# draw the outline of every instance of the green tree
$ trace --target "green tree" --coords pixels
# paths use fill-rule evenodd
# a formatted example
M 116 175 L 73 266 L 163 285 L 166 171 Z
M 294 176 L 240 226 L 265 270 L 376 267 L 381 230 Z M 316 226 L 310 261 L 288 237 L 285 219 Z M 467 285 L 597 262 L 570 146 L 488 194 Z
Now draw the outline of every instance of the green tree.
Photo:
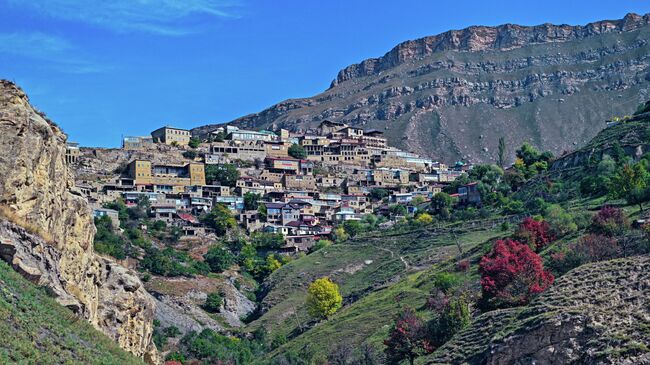
M 389 191 L 385 189 L 381 188 L 372 188 L 369 194 L 372 200 L 378 201 L 381 200 L 389 195 Z
M 630 204 L 638 204 L 641 211 L 643 210 L 643 202 L 647 201 L 650 197 L 648 190 L 650 175 L 648 172 L 645 159 L 632 165 L 628 164 L 623 165 L 612 179 L 610 187 L 610 196 L 613 198 L 623 198 Z
M 197 138 L 192 137 L 192 139 L 191 137 L 188 143 L 188 146 L 194 149 L 200 146 L 200 140 Z
M 213 207 L 211 212 L 200 218 L 205 224 L 214 229 L 217 234 L 222 236 L 226 234 L 229 230 L 234 228 L 237 226 L 237 222 L 232 215 L 230 211 L 225 205 L 221 204 L 215 204 Z
M 211 271 L 219 273 L 224 271 L 234 264 L 234 256 L 228 250 L 221 246 L 216 245 L 212 246 L 204 256 L 204 260 L 210 267 Z
M 498 143 L 498 163 L 499 167 L 503 169 L 505 165 L 505 161 L 506 147 L 505 141 L 503 137 L 500 137 Z
M 213 140 L 216 142 L 222 142 L 224 141 L 226 136 L 224 132 L 219 132 L 213 135 Z
M 234 164 L 219 164 L 215 165 L 211 164 L 205 164 L 205 173 L 206 181 L 212 183 L 216 181 L 223 186 L 235 187 L 236 183 L 240 176 L 240 173 Z
M 338 226 L 340 227 L 335 228 L 333 233 L 332 235 L 335 242 L 342 242 L 348 240 L 350 236 L 348 234 L 343 226 Z
M 308 288 L 306 304 L 309 313 L 312 317 L 320 319 L 325 319 L 335 313 L 342 305 L 342 297 L 339 291 L 338 285 L 325 276 L 312 282 Z
M 573 216 L 563 208 L 556 204 L 551 205 L 545 210 L 544 215 L 545 220 L 549 223 L 552 232 L 556 237 L 560 237 L 576 232 L 578 228 Z
M 281 248 L 284 244 L 285 240 L 283 235 L 279 233 L 256 232 L 251 235 L 251 241 L 252 245 L 256 248 L 269 249 L 276 249 Z
M 305 149 L 301 145 L 294 143 L 289 147 L 288 152 L 289 155 L 297 159 L 305 159 L 307 156 Z
M 355 220 L 348 220 L 343 223 L 343 226 L 345 230 L 350 236 L 354 237 L 356 236 L 363 231 L 363 227 L 361 223 L 359 221 Z
M 389 209 L 392 215 L 395 216 L 404 216 L 408 213 L 407 208 L 403 205 L 399 204 L 395 204 L 391 206 L 390 205 Z
M 243 197 L 244 201 L 244 209 L 247 210 L 258 210 L 259 206 L 259 202 L 262 198 L 261 194 L 250 192 L 246 192 Z
M 261 204 L 259 204 L 257 209 L 259 218 L 262 222 L 266 222 L 267 218 L 267 208 L 265 204 L 263 203 Z
M 434 214 L 444 216 L 449 216 L 449 211 L 452 205 L 453 201 L 452 197 L 450 195 L 443 192 L 441 192 L 434 195 L 431 200 L 431 209 Z

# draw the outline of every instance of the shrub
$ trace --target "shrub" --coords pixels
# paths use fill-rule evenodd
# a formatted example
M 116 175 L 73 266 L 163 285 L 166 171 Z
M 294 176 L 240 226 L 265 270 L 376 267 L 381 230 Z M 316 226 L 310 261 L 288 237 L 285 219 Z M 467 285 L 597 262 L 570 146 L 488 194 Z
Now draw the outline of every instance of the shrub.
M 451 289 L 458 286 L 460 281 L 457 276 L 451 273 L 443 272 L 436 275 L 434 279 L 433 285 L 437 288 L 441 290 L 445 293 L 450 293 Z
M 562 275 L 586 262 L 585 258 L 575 254 L 575 252 L 564 249 L 566 250 L 554 252 L 550 255 L 549 268 L 557 275 Z
M 554 237 L 550 230 L 550 226 L 546 221 L 540 220 L 536 220 L 531 217 L 527 217 L 523 219 L 515 233 L 514 238 L 519 241 L 526 243 L 532 248 L 538 251 L 553 241 Z
M 513 306 L 525 304 L 535 295 L 543 291 L 551 285 L 554 279 L 553 275 L 544 269 L 541 258 L 527 245 L 510 239 L 496 241 L 492 251 L 482 258 L 479 267 L 483 297 L 491 306 L 499 307 L 504 306 Z
M 199 147 L 200 143 L 200 140 L 197 138 L 191 137 L 193 138 L 190 138 L 188 145 L 191 148 L 195 148 Z
M 333 282 L 327 277 L 323 277 L 312 282 L 308 288 L 306 304 L 309 314 L 315 318 L 324 319 L 335 313 L 342 306 L 342 297 L 340 294 L 338 285 Z
M 246 192 L 243 197 L 244 201 L 244 209 L 247 210 L 258 210 L 259 206 L 259 202 L 262 198 L 261 194 L 250 192 Z
M 518 214 L 523 212 L 524 210 L 524 205 L 522 201 L 512 199 L 508 199 L 503 207 L 503 209 L 504 213 L 509 214 Z
M 466 260 L 461 260 L 463 261 L 459 261 L 456 266 L 456 271 L 462 272 L 466 272 L 469 270 L 470 266 L 470 262 Z
M 423 225 L 428 225 L 432 223 L 434 221 L 433 220 L 432 216 L 427 213 L 420 213 L 415 220 L 418 224 Z
M 120 236 L 114 232 L 111 219 L 107 216 L 104 216 L 94 219 L 97 230 L 94 239 L 94 247 L 95 251 L 101 254 L 109 255 L 117 259 L 122 259 L 126 258 L 126 244 L 121 236 Z
M 317 241 L 315 245 L 311 247 L 310 252 L 315 252 L 323 248 L 324 248 L 328 247 L 332 245 L 332 241 L 324 239 L 321 239 Z
M 433 349 L 427 338 L 427 331 L 425 323 L 419 318 L 413 310 L 409 308 L 405 308 L 397 317 L 392 328 L 389 333 L 388 338 L 383 342 L 386 347 L 385 352 L 388 364 L 399 364 L 404 360 L 408 360 L 412 365 L 415 358 L 423 354 L 430 353 Z
M 280 248 L 284 245 L 285 241 L 284 236 L 279 233 L 256 232 L 251 235 L 251 243 L 255 248 L 268 249 L 276 249 Z
M 583 259 L 587 262 L 609 260 L 618 257 L 620 253 L 620 251 L 617 240 L 611 237 L 595 234 L 589 234 L 581 238 L 574 244 L 570 246 L 571 254 Z
M 628 219 L 623 210 L 621 209 L 610 206 L 605 206 L 593 217 L 590 231 L 608 236 L 619 236 L 624 235 L 629 228 L 630 224 Z
M 349 239 L 350 237 L 344 228 L 345 227 L 340 226 L 336 228 L 332 234 L 334 242 L 343 242 Z
M 201 217 L 201 221 L 210 227 L 213 228 L 218 235 L 225 235 L 229 230 L 234 228 L 237 226 L 237 222 L 233 216 L 230 211 L 225 205 L 221 204 L 215 204 L 212 209 L 210 213 L 205 215 Z
M 354 237 L 361 233 L 364 229 L 363 225 L 359 221 L 355 220 L 348 220 L 343 223 L 343 227 L 348 234 L 352 237 Z
M 390 194 L 388 190 L 381 188 L 372 188 L 369 194 L 372 200 L 377 201 L 379 201 L 386 197 Z
M 438 310 L 438 316 L 431 320 L 428 325 L 428 329 L 430 342 L 433 346 L 439 347 L 452 338 L 454 334 L 467 327 L 471 322 L 471 317 L 469 303 L 464 295 L 459 297 L 446 300 L 444 305 Z
M 197 152 L 192 150 L 187 150 L 189 151 L 184 151 L 182 154 L 185 158 L 193 160 L 197 157 Z
M 213 292 L 208 294 L 205 303 L 203 307 L 206 311 L 213 313 L 220 311 L 221 307 L 223 304 L 224 300 L 222 294 L 218 292 Z
M 546 220 L 549 224 L 551 229 L 552 234 L 556 237 L 560 237 L 576 232 L 578 227 L 577 226 L 572 215 L 562 208 L 561 206 L 555 204 L 548 207 L 545 212 L 544 216 Z
M 234 256 L 227 250 L 223 247 L 219 246 L 212 246 L 204 256 L 205 261 L 210 267 L 211 271 L 219 273 L 224 271 L 232 266 L 234 262 Z
M 192 332 L 189 333 L 181 339 L 180 343 L 186 354 L 200 360 L 204 360 L 203 363 L 216 364 L 246 364 L 251 363 L 254 358 L 254 352 L 260 352 L 250 341 L 243 339 L 221 335 L 210 329 L 204 329 L 200 333 Z

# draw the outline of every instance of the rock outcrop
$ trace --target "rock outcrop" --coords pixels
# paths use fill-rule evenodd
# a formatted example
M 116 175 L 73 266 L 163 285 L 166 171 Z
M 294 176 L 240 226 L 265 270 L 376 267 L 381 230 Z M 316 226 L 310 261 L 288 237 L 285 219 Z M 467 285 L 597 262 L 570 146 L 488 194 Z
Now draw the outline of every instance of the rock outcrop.
M 493 311 L 478 317 L 470 327 L 460 333 L 433 354 L 417 361 L 422 364 L 463 363 L 502 364 L 650 364 L 648 329 L 650 325 L 650 307 L 647 302 L 650 295 L 650 257 L 646 255 L 584 265 L 559 278 L 551 287 L 527 307 Z
M 154 306 L 153 300 L 145 290 L 136 275 L 110 260 L 94 253 L 92 244 L 95 231 L 92 215 L 87 203 L 75 188 L 71 173 L 66 164 L 66 136 L 58 127 L 30 105 L 27 96 L 11 82 L 0 81 L 0 227 L 1 256 L 26 277 L 39 284 L 49 286 L 60 303 L 70 308 L 118 343 L 124 349 L 152 363 L 159 362 L 156 348 L 152 341 Z
M 495 27 L 477 26 L 401 43 L 382 57 L 369 59 L 341 70 L 329 89 L 314 97 L 284 101 L 265 110 L 231 121 L 238 126 L 253 128 L 285 128 L 298 131 L 312 128 L 324 120 L 344 122 L 364 128 L 383 130 L 391 145 L 449 162 L 463 157 L 478 162 L 496 162 L 498 139 L 503 137 L 510 148 L 509 155 L 514 155 L 514 149 L 525 141 L 558 154 L 589 141 L 605 124 L 593 125 L 593 120 L 605 120 L 615 115 L 622 115 L 647 98 L 650 79 L 650 15 L 628 14 L 623 20 L 602 21 L 580 26 L 545 24 L 531 27 L 508 24 Z M 215 129 L 217 124 L 194 129 L 193 133 L 200 135 Z

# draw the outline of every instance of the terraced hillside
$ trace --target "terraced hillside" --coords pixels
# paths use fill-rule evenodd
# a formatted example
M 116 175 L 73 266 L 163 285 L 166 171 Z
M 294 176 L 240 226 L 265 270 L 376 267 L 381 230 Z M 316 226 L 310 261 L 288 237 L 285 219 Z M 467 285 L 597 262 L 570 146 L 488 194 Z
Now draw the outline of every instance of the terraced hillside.
M 646 255 L 584 265 L 564 275 L 548 290 L 527 307 L 502 310 L 487 313 L 477 318 L 471 326 L 433 354 L 419 359 L 419 364 L 475 363 L 488 364 L 550 364 L 569 363 L 592 364 L 650 364 L 650 306 L 648 302 L 650 295 L 650 256 Z
M 135 364 L 145 363 L 120 349 L 118 345 L 92 327 L 89 323 L 77 317 L 69 310 L 63 307 L 47 294 L 46 290 L 33 285 L 8 266 L 4 261 L 0 261 L 0 338 L 0 363 L 49 364 L 104 364 L 108 365 Z
M 279 354 L 307 352 L 314 357 L 327 355 L 344 341 L 351 345 L 370 344 L 380 349 L 388 326 L 403 305 L 421 306 L 426 300 L 432 287 L 431 278 L 437 273 L 454 265 L 459 257 L 477 257 L 484 243 L 510 233 L 501 229 L 502 219 L 433 228 L 409 230 L 405 232 L 388 234 L 384 232 L 372 234 L 326 248 L 296 260 L 274 272 L 266 283 L 268 289 L 261 306 L 267 311 L 246 328 L 251 331 L 263 325 L 269 332 L 269 338 L 286 337 L 289 342 L 275 350 L 269 357 L 274 357 Z M 345 307 L 326 322 L 316 324 L 310 319 L 305 308 L 305 294 L 307 286 L 315 279 L 326 275 L 340 284 Z M 463 252 L 459 256 L 458 244 Z

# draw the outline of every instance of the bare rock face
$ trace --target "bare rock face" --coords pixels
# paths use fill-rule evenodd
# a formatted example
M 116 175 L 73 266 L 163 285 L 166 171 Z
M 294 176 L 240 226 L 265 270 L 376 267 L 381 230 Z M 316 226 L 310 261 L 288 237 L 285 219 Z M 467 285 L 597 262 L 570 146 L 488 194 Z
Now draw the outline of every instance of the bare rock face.
M 244 295 L 228 280 L 198 276 L 193 278 L 167 278 L 157 277 L 146 283 L 146 287 L 156 300 L 156 318 L 160 323 L 162 327 L 175 326 L 183 333 L 191 331 L 200 331 L 205 328 L 220 332 L 226 330 L 221 323 L 226 323 L 231 327 L 240 327 L 244 325 L 240 319 L 251 314 L 255 309 L 255 304 Z M 201 307 L 205 304 L 207 293 L 218 292 L 223 296 L 224 301 L 222 307 L 215 315 L 221 317 L 222 321 L 217 321 L 209 315 Z
M 235 125 L 251 128 L 285 128 L 296 131 L 312 128 L 325 120 L 343 122 L 363 128 L 383 130 L 391 145 L 448 162 L 463 158 L 482 163 L 496 162 L 498 140 L 503 137 L 509 148 L 508 155 L 512 156 L 522 142 L 529 142 L 538 147 L 559 154 L 589 141 L 605 124 L 601 122 L 615 115 L 624 115 L 649 97 L 650 79 L 650 15 L 628 14 L 624 19 L 600 21 L 582 26 L 544 24 L 532 27 L 507 24 L 495 27 L 476 26 L 401 43 L 381 57 L 369 59 L 347 67 L 340 71 L 328 90 L 314 97 L 286 100 L 258 113 L 247 115 L 232 121 Z M 194 128 L 193 134 L 201 135 L 215 129 L 217 124 Z
M 154 303 L 135 275 L 112 261 L 94 254 L 92 245 L 95 229 L 90 209 L 75 188 L 72 176 L 65 162 L 66 135 L 42 114 L 32 108 L 26 95 L 10 81 L 0 81 L 0 187 L 0 221 L 0 247 L 2 258 L 12 264 L 15 269 L 34 282 L 49 286 L 57 296 L 60 303 L 72 309 L 118 343 L 122 348 L 153 363 L 159 361 L 155 346 L 152 342 Z

